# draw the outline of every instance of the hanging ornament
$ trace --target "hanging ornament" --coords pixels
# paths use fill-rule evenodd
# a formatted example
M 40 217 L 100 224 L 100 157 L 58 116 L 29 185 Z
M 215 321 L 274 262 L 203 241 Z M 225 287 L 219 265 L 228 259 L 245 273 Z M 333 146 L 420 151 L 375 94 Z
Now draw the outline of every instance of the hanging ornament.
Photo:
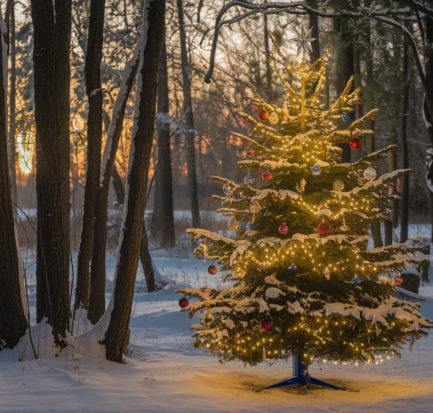
M 260 322 L 260 329 L 264 331 L 269 331 L 272 327 L 272 321 L 268 319 L 262 319 Z
M 331 279 L 330 278 L 330 272 L 329 268 L 326 268 L 324 272 L 324 275 L 327 280 Z
M 396 189 L 397 193 L 400 193 L 401 187 L 401 185 L 400 178 L 397 178 L 396 183 Z
M 269 212 L 267 211 L 266 210 L 263 214 L 264 217 L 268 217 L 269 216 Z
M 247 224 L 246 229 L 250 231 L 254 229 L 255 229 L 255 225 L 251 222 Z
M 252 156 L 256 155 L 255 154 L 255 150 L 252 148 L 247 148 L 246 151 L 247 155 Z
M 404 280 L 402 279 L 404 278 L 402 278 L 400 273 L 399 272 L 395 278 L 395 282 L 397 286 L 401 286 L 402 285 Z
M 357 276 L 350 280 L 350 282 L 352 282 L 355 286 L 358 285 L 360 282 L 360 278 Z
M 284 224 L 281 224 L 278 228 L 279 233 L 283 235 L 287 235 L 289 231 L 289 227 L 285 224 L 287 223 L 282 223 Z
M 321 166 L 320 165 L 316 165 L 312 167 L 311 168 L 312 174 L 315 175 L 320 175 L 322 170 Z
M 344 232 L 348 231 L 351 229 L 346 225 L 345 218 L 343 215 L 343 222 L 341 226 L 340 225 L 340 230 Z
M 321 222 L 318 226 L 317 228 L 320 235 L 327 235 L 329 232 L 330 228 L 328 223 L 326 222 Z
M 277 113 L 276 112 L 272 112 L 270 116 L 269 117 L 269 122 L 273 125 L 274 125 L 278 124 L 279 120 L 279 117 Z
M 263 109 L 258 112 L 258 116 L 260 120 L 264 121 L 268 120 L 269 116 L 269 112 L 267 110 Z
M 204 255 L 203 252 L 202 248 L 200 247 L 198 247 L 194 249 L 194 254 L 196 257 L 200 257 Z
M 273 176 L 272 177 L 272 173 L 268 170 L 264 171 L 262 175 L 262 179 L 265 181 L 271 181 Z
M 210 265 L 209 265 L 208 269 L 208 273 L 212 275 L 214 275 L 218 272 L 218 268 L 214 265 L 212 264 Z
M 343 113 L 343 119 L 345 123 L 350 123 L 351 121 L 351 115 L 348 113 Z
M 237 156 L 242 159 L 246 158 L 247 157 L 247 153 L 246 149 L 242 148 L 243 149 L 238 149 L 237 152 Z
M 233 195 L 233 187 L 231 185 L 225 184 L 222 189 L 223 189 L 224 194 L 228 197 Z
M 376 178 L 377 174 L 376 170 L 372 167 L 370 166 L 366 168 L 363 173 L 364 178 L 369 180 L 373 180 Z
M 304 192 L 306 185 L 307 182 L 303 177 L 300 182 L 299 190 L 300 192 Z
M 292 274 L 296 272 L 297 268 L 295 264 L 293 263 L 292 262 L 288 269 L 289 273 L 293 273 Z
M 233 217 L 231 217 L 227 224 L 228 229 L 232 232 L 233 232 L 239 229 L 240 225 L 240 223 Z
M 196 339 L 193 344 L 195 348 L 201 348 L 202 346 L 202 342 L 198 339 Z
M 254 184 L 255 180 L 255 179 L 253 175 L 247 175 L 244 179 L 243 181 L 245 185 L 250 185 Z
M 187 297 L 182 297 L 179 301 L 179 305 L 181 308 L 185 308 L 189 305 L 189 301 Z
M 360 138 L 359 137 L 355 137 L 351 139 L 349 143 L 352 150 L 359 150 L 361 148 L 362 144 L 362 142 Z
M 344 182 L 341 180 L 335 180 L 333 184 L 333 190 L 338 192 L 343 191 L 343 190 L 345 186 Z

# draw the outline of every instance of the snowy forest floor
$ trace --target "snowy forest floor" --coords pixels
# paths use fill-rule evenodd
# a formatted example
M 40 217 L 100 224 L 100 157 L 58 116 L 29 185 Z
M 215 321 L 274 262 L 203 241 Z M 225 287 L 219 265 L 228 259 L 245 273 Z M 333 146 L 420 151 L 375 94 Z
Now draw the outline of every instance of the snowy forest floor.
M 221 363 L 202 349 L 195 349 L 189 328 L 192 322 L 186 313 L 179 312 L 177 288 L 187 285 L 196 287 L 221 285 L 221 273 L 211 277 L 206 271 L 208 264 L 194 258 L 182 258 L 180 253 L 168 255 L 165 251 L 154 250 L 153 257 L 159 280 L 165 286 L 157 292 L 147 294 L 141 269 L 138 275 L 131 324 L 131 337 L 126 364 L 122 365 L 89 356 L 84 349 L 75 349 L 75 355 L 61 354 L 57 357 L 48 355 L 36 360 L 18 361 L 20 355 L 16 350 L 0 352 L 0 412 L 151 412 L 160 413 L 242 412 L 255 413 L 288 412 L 300 409 L 305 412 L 433 412 L 433 334 L 416 342 L 413 351 L 405 348 L 401 360 L 391 359 L 380 365 L 349 366 L 336 366 L 330 363 L 320 365 L 316 362 L 310 367 L 310 374 L 348 388 L 347 392 L 315 388 L 284 388 L 257 392 L 259 388 L 291 376 L 291 360 L 245 367 L 240 363 Z M 433 283 L 420 287 L 423 315 L 433 319 Z M 35 295 L 32 259 L 28 257 L 31 313 L 35 312 Z M 114 268 L 114 257 L 108 257 L 107 270 L 111 278 Z M 111 283 L 107 283 L 107 300 L 111 287 Z M 35 333 L 35 347 L 40 346 Z M 37 334 L 38 325 L 32 329 Z

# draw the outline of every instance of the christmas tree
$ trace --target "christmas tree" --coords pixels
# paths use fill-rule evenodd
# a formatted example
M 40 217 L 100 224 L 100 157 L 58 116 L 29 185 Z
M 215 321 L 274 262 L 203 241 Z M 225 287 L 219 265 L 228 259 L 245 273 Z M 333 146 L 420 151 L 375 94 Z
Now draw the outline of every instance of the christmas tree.
M 185 296 L 179 303 L 192 316 L 199 312 L 199 323 L 193 325 L 196 347 L 203 347 L 223 360 L 239 359 L 253 365 L 268 359 L 286 359 L 294 354 L 308 366 L 315 359 L 326 359 L 344 363 L 378 362 L 389 356 L 399 356 L 402 346 L 423 336 L 433 324 L 419 314 L 419 304 L 395 298 L 396 285 L 391 275 L 409 266 L 418 267 L 427 257 L 414 246 L 400 244 L 368 249 L 369 229 L 372 222 L 389 220 L 390 204 L 398 178 L 411 170 L 398 170 L 378 176 L 376 170 L 379 159 L 393 149 L 392 145 L 368 155 L 353 163 L 342 163 L 342 148 L 337 143 L 349 143 L 352 150 L 358 150 L 362 144 L 361 138 L 373 132 L 367 128 L 377 110 L 373 110 L 356 120 L 351 116 L 360 98 L 360 88 L 352 92 L 352 78 L 336 103 L 326 109 L 320 100 L 327 70 L 328 52 L 310 66 L 303 58 L 299 63 L 285 58 L 274 42 L 273 67 L 286 92 L 280 105 L 269 103 L 253 89 L 252 103 L 255 111 L 240 114 L 250 129 L 248 135 L 234 133 L 244 144 L 238 165 L 249 171 L 242 185 L 225 178 L 213 177 L 223 187 L 224 196 L 213 196 L 224 204 L 218 211 L 230 217 L 228 226 L 233 235 L 228 237 L 202 229 L 188 229 L 192 239 L 201 241 L 194 254 L 218 261 L 219 268 L 227 273 L 223 280 L 229 282 L 227 288 L 180 289 Z M 210 264 L 208 271 L 213 274 L 217 273 L 218 267 Z M 190 302 L 187 297 L 197 298 Z

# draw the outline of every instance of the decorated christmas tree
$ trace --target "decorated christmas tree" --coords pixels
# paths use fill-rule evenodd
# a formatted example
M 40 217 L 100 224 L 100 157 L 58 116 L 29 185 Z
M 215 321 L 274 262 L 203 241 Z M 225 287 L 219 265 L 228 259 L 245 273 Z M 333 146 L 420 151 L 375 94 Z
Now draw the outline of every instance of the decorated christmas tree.
M 372 222 L 389 220 L 390 204 L 398 178 L 411 170 L 398 170 L 378 176 L 376 163 L 394 147 L 389 146 L 351 163 L 342 163 L 342 148 L 337 143 L 349 143 L 353 152 L 362 146 L 362 137 L 372 133 L 367 127 L 377 110 L 372 110 L 356 121 L 352 115 L 361 93 L 360 88 L 352 92 L 352 78 L 337 101 L 329 108 L 324 108 L 321 97 L 326 75 L 328 52 L 310 66 L 304 59 L 298 62 L 287 59 L 274 42 L 273 64 L 275 72 L 287 92 L 279 105 L 267 102 L 253 89 L 253 110 L 240 115 L 249 128 L 248 136 L 234 133 L 245 144 L 239 152 L 239 166 L 249 171 L 241 185 L 225 178 L 213 177 L 222 186 L 225 196 L 213 196 L 224 204 L 218 211 L 230 217 L 228 224 L 232 236 L 225 236 L 202 229 L 189 229 L 187 233 L 200 242 L 194 254 L 217 261 L 220 269 L 226 273 L 227 288 L 181 289 L 184 296 L 178 304 L 192 316 L 199 312 L 199 323 L 193 325 L 196 347 L 203 346 L 222 360 L 238 359 L 253 365 L 268 359 L 286 359 L 295 354 L 307 367 L 316 359 L 334 360 L 342 363 L 379 362 L 385 357 L 398 356 L 403 345 L 420 338 L 433 324 L 419 314 L 419 304 L 396 298 L 393 294 L 396 290 L 394 275 L 408 266 L 418 266 L 427 258 L 414 246 L 400 244 L 368 249 L 369 229 Z M 208 270 L 212 275 L 218 272 L 217 265 L 210 265 Z

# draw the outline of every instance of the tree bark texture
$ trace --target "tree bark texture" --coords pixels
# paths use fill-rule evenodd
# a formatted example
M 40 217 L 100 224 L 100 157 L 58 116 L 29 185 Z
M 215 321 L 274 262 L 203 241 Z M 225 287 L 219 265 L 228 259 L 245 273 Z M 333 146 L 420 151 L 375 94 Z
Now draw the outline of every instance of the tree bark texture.
M 319 29 L 319 25 L 318 16 L 313 13 L 309 13 L 309 24 L 312 29 L 311 37 L 317 40 L 311 42 L 312 53 L 310 55 L 311 64 L 320 58 L 320 52 Z M 317 0 L 307 0 L 306 2 L 310 7 L 317 8 Z
M 19 264 L 14 217 L 14 209 L 12 204 L 11 189 L 8 167 L 7 145 L 8 139 L 7 127 L 8 121 L 7 112 L 7 79 L 2 78 L 8 71 L 3 65 L 7 65 L 6 34 L 3 30 L 4 26 L 0 15 L 0 195 L 0 255 L 1 259 L 0 272 L 0 350 L 4 347 L 12 348 L 25 333 L 27 326 L 27 322 L 21 297 Z
M 409 152 L 407 138 L 407 115 L 409 111 L 409 96 L 411 80 L 409 72 L 409 57 L 408 50 L 409 46 L 407 40 L 404 40 L 403 55 L 403 102 L 401 126 L 401 143 L 402 165 L 402 169 L 409 169 Z M 409 212 L 409 174 L 404 174 L 401 179 L 401 186 L 402 190 L 401 197 L 400 222 L 401 227 L 400 230 L 400 242 L 405 242 L 408 238 Z
M 109 324 L 104 340 L 107 360 L 122 362 L 122 356 L 128 345 L 129 327 L 134 289 L 144 222 L 144 213 L 146 201 L 148 176 L 153 138 L 157 89 L 157 80 L 159 57 L 164 28 L 165 14 L 165 0 L 155 0 L 150 3 L 148 10 L 148 16 L 144 15 L 142 30 L 147 30 L 147 40 L 141 55 L 137 81 L 137 91 L 133 131 L 129 163 L 126 205 L 119 248 L 119 253 L 115 276 L 116 276 L 112 310 Z
M 195 140 L 196 132 L 194 126 L 193 110 L 191 92 L 191 82 L 192 66 L 188 59 L 186 43 L 186 38 L 184 22 L 183 0 L 177 0 L 177 4 L 179 24 L 179 29 L 181 52 L 181 60 L 183 81 L 182 85 L 183 89 L 184 103 L 184 118 L 186 130 L 186 150 L 187 168 L 191 201 L 192 226 L 196 228 L 200 226 L 199 203 L 198 194 L 198 187 L 196 171 L 195 146 Z
M 272 69 L 271 64 L 270 45 L 268 29 L 268 18 L 267 14 L 263 14 L 264 26 L 263 24 L 264 34 L 265 61 L 266 73 L 266 93 L 269 100 L 272 101 L 273 99 L 273 90 Z
M 171 161 L 170 136 L 169 101 L 168 88 L 167 59 L 165 39 L 162 40 L 161 52 L 158 79 L 158 111 L 159 117 L 156 122 L 158 135 L 158 159 L 156 168 L 154 205 L 151 224 L 152 236 L 158 240 L 161 248 L 173 247 L 175 243 L 173 204 L 172 170 Z
M 367 112 L 375 107 L 375 100 L 373 83 L 374 81 L 373 58 L 373 53 L 371 49 L 371 37 L 370 22 L 366 22 L 366 40 L 368 45 L 369 45 L 365 60 L 366 70 L 366 86 L 363 93 L 366 109 Z M 373 241 L 375 248 L 384 246 L 383 245 L 381 230 L 381 222 L 377 221 L 372 223 L 370 227 Z M 376 151 L 376 137 L 375 133 L 367 135 L 366 142 L 368 154 Z M 376 121 L 371 119 L 371 130 L 375 132 Z
M 120 176 L 117 168 L 115 164 L 114 163 L 111 176 L 112 184 L 116 197 L 117 202 L 120 206 L 124 204 L 125 194 L 125 189 Z
M 353 36 L 349 28 L 349 22 L 344 18 L 336 18 L 334 21 L 334 30 L 339 33 L 339 46 L 337 49 L 337 67 L 335 83 L 337 94 L 341 94 L 350 78 L 354 72 L 354 67 Z M 342 150 L 342 162 L 348 163 L 351 162 L 351 152 L 350 145 L 347 143 L 337 144 Z
M 34 30 L 34 88 L 36 135 L 36 173 L 37 209 L 37 322 L 46 317 L 51 325 L 56 344 L 61 346 L 65 344 L 63 338 L 69 328 L 70 312 L 68 287 L 69 279 L 69 224 L 70 202 L 69 179 L 70 147 L 69 132 L 70 110 L 70 47 L 71 25 L 71 0 L 31 0 L 31 11 Z
M 144 276 L 145 276 L 146 284 L 148 292 L 155 292 L 155 275 L 152 260 L 149 252 L 148 245 L 148 238 L 145 223 L 144 221 L 143 228 L 141 237 L 140 254 L 140 259 L 142 264 Z
M 83 307 L 87 310 L 89 299 L 89 269 L 91 258 L 94 234 L 94 228 L 96 208 L 96 199 L 100 176 L 102 133 L 102 113 L 103 99 L 100 68 L 102 57 L 103 33 L 104 22 L 105 0 L 91 0 L 90 5 L 89 30 L 87 42 L 85 66 L 85 74 L 86 92 L 88 99 L 87 142 L 87 170 L 84 201 L 84 211 L 81 236 L 78 255 L 76 292 L 75 297 L 75 308 Z
M 9 99 L 9 140 L 8 144 L 9 156 L 9 168 L 11 187 L 11 194 L 14 207 L 17 203 L 17 159 L 16 136 L 16 43 L 15 20 L 15 0 L 8 0 L 7 5 L 7 13 L 6 17 L 7 21 L 9 46 L 10 66 L 10 76 Z
M 106 276 L 105 255 L 107 232 L 107 215 L 109 188 L 111 178 L 114 168 L 116 155 L 122 130 L 127 101 L 133 86 L 139 63 L 140 47 L 140 42 L 138 42 L 136 48 L 133 58 L 126 64 L 123 74 L 120 88 L 114 105 L 112 117 L 107 135 L 107 139 L 103 158 L 105 161 L 102 167 L 101 181 L 98 188 L 96 203 L 95 229 L 92 253 L 91 268 L 88 319 L 94 324 L 98 321 L 105 311 L 105 280 Z

